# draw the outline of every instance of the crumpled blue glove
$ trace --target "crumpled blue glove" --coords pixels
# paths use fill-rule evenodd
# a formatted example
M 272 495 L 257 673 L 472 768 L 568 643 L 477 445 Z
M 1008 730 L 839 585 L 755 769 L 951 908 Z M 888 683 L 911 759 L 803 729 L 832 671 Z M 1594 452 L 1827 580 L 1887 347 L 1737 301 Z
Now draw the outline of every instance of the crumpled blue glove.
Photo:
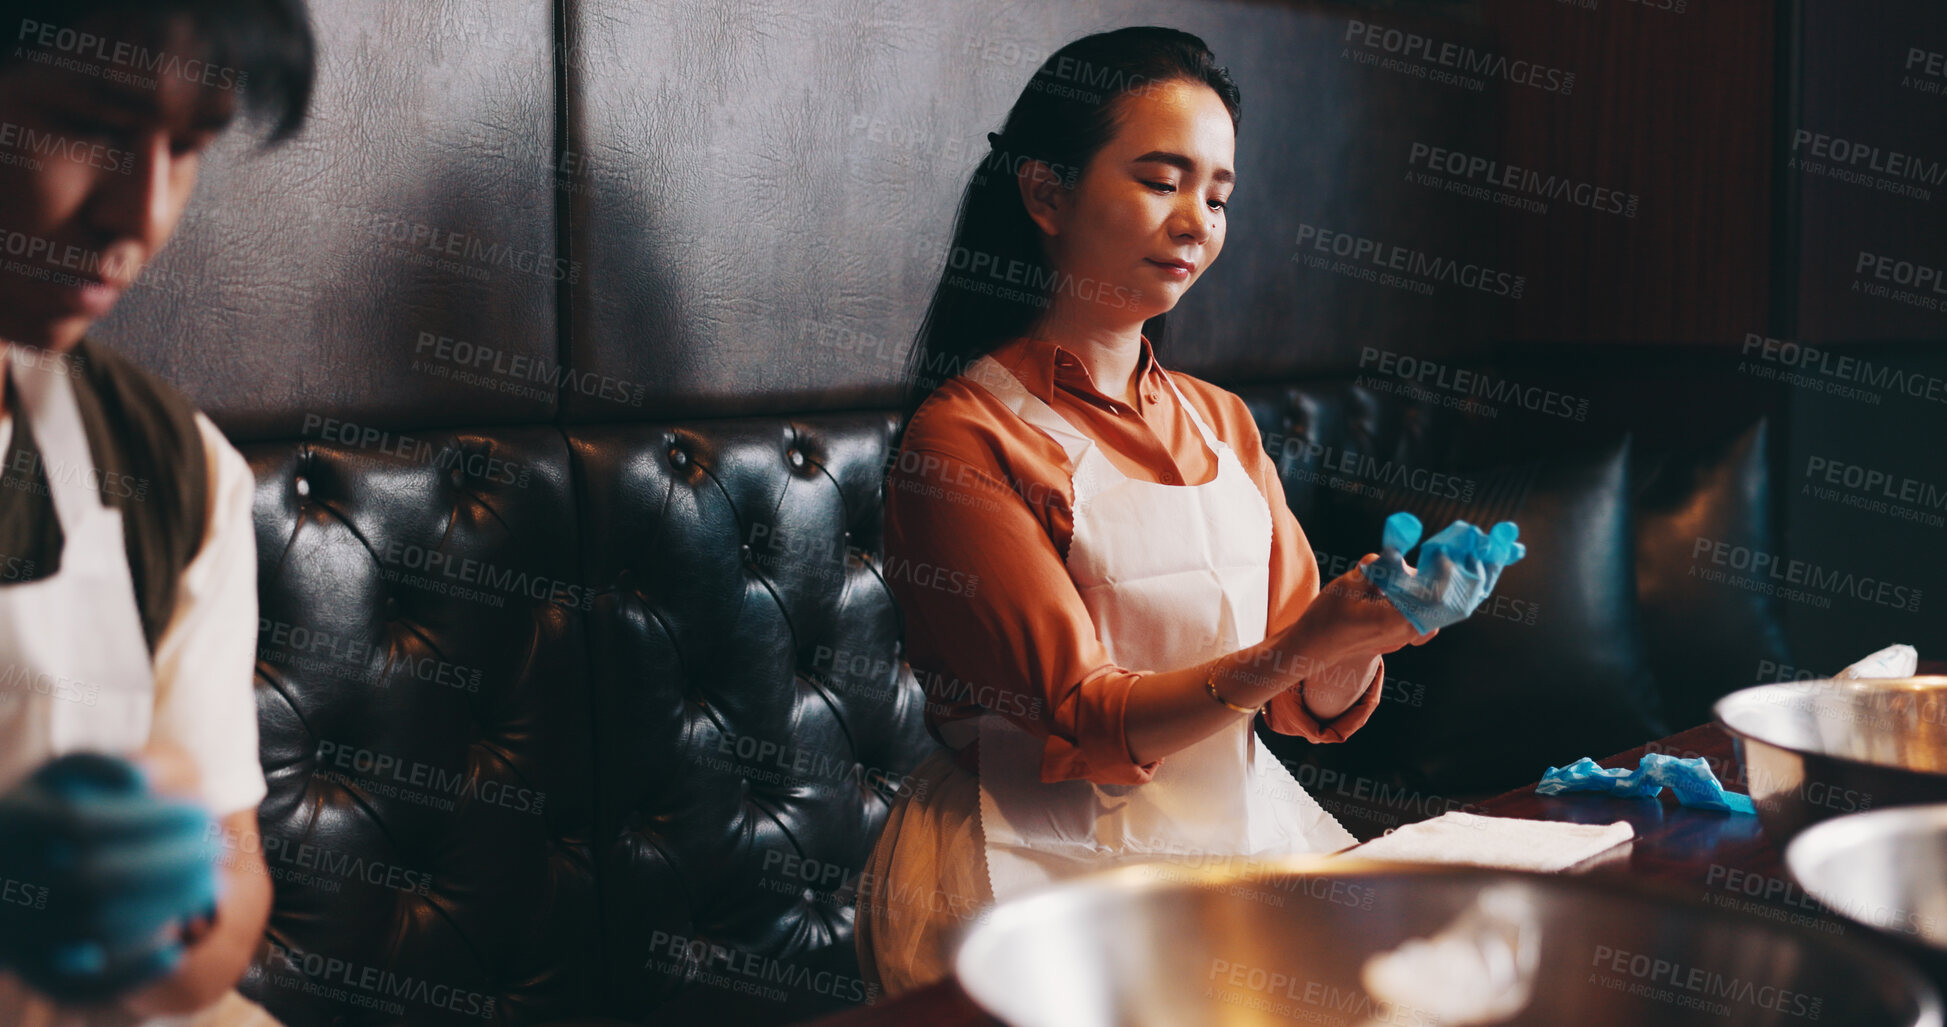
M 0 953 L 0 961 L 49 998 L 65 1003 L 98 1002 L 113 998 L 172 971 L 184 958 L 179 926 L 212 913 L 217 897 L 215 822 L 199 805 L 155 795 L 139 768 L 124 759 L 93 753 L 77 753 L 51 760 L 0 799 Z
M 1666 785 L 1671 788 L 1682 806 L 1754 815 L 1756 809 L 1748 795 L 1725 791 L 1706 761 L 1700 757 L 1681 759 L 1667 754 L 1652 753 L 1644 755 L 1636 769 L 1602 768 L 1586 756 L 1563 768 L 1549 767 L 1536 788 L 1537 794 L 1554 795 L 1572 791 L 1593 791 L 1620 797 L 1656 797 Z
M 1590 758 L 1584 757 L 1562 768 L 1549 767 L 1536 787 L 1536 793 L 1544 795 L 1555 795 L 1570 791 L 1589 791 L 1627 798 L 1653 797 L 1661 793 L 1662 786 L 1641 769 L 1617 768 L 1602 768 Z
M 1525 546 L 1518 542 L 1518 526 L 1512 521 L 1500 521 L 1487 533 L 1459 519 L 1420 545 L 1416 569 L 1406 568 L 1403 557 L 1420 539 L 1422 524 L 1414 515 L 1403 511 L 1390 515 L 1383 526 L 1381 556 L 1360 568 L 1420 634 L 1467 619 L 1492 591 L 1504 567 L 1525 557 Z

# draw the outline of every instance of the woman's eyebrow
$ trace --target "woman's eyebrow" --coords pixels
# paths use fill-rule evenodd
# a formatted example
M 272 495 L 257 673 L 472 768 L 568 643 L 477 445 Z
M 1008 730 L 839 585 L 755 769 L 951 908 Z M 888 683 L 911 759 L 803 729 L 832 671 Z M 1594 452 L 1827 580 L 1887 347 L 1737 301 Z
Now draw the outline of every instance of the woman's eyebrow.
M 1196 162 L 1186 155 L 1169 151 L 1155 150 L 1141 155 L 1134 159 L 1131 163 L 1143 163 L 1150 162 L 1166 164 L 1178 168 L 1186 173 L 1194 173 L 1197 167 Z M 1219 168 L 1213 172 L 1213 180 L 1225 183 L 1234 183 L 1236 177 L 1231 169 Z

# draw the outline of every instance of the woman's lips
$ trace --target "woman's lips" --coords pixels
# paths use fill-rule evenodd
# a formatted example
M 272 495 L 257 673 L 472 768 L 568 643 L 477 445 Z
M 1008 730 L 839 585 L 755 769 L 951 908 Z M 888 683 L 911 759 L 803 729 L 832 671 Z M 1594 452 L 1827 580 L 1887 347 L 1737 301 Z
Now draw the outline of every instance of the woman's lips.
M 1145 257 L 1145 261 L 1161 269 L 1171 277 L 1179 279 L 1187 279 L 1193 268 L 1180 263 L 1159 261 Z

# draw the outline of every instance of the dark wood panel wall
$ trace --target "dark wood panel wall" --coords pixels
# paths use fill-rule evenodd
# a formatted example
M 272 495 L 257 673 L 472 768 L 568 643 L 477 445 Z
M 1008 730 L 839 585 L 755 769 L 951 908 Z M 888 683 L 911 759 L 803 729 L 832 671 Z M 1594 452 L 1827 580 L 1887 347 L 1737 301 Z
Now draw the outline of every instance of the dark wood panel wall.
M 1804 0 L 1796 118 L 1786 127 L 1786 166 L 1795 192 L 1791 210 L 1798 227 L 1796 285 L 1798 338 L 1815 343 L 1947 338 L 1947 167 L 1947 5 L 1934 0 Z
M 1772 205 L 1774 3 L 1717 3 L 1694 0 L 1484 0 L 1483 13 L 1506 53 L 1574 74 L 1572 93 L 1532 88 L 1510 91 L 1503 107 L 1498 160 L 1560 183 L 1543 213 L 1505 206 L 1497 219 L 1509 259 L 1532 271 L 1533 289 L 1511 314 L 1508 337 L 1533 341 L 1731 342 L 1766 328 Z

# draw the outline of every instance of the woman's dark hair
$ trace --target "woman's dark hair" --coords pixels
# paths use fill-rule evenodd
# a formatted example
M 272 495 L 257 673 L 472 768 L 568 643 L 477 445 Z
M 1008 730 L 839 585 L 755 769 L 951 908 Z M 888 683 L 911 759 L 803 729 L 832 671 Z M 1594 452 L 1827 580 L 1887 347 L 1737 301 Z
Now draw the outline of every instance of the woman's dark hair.
M 906 421 L 937 385 L 1003 342 L 1025 333 L 1047 306 L 1058 284 L 1045 256 L 1038 226 L 1030 218 L 1019 195 L 1018 172 L 1025 161 L 1040 159 L 1065 186 L 1073 187 L 1086 165 L 1114 135 L 1126 97 L 1181 79 L 1210 86 L 1225 105 L 1235 128 L 1241 119 L 1241 94 L 1200 37 L 1170 28 L 1147 26 L 1118 29 L 1073 40 L 1050 56 L 1037 70 L 1007 116 L 1003 130 L 989 136 L 993 148 L 974 170 L 961 200 L 944 269 L 904 368 Z M 1161 346 L 1162 315 L 1144 325 L 1153 343 Z
M 278 143 L 296 134 L 304 123 L 316 73 L 316 48 L 304 0 L 0 0 L 0 31 L 6 34 L 4 49 L 0 49 L 0 71 L 22 59 L 67 59 L 82 74 L 123 73 L 140 79 L 182 74 L 213 88 L 236 89 L 244 112 L 271 123 L 267 143 Z M 179 19 L 187 19 L 192 52 L 167 53 L 170 31 Z

